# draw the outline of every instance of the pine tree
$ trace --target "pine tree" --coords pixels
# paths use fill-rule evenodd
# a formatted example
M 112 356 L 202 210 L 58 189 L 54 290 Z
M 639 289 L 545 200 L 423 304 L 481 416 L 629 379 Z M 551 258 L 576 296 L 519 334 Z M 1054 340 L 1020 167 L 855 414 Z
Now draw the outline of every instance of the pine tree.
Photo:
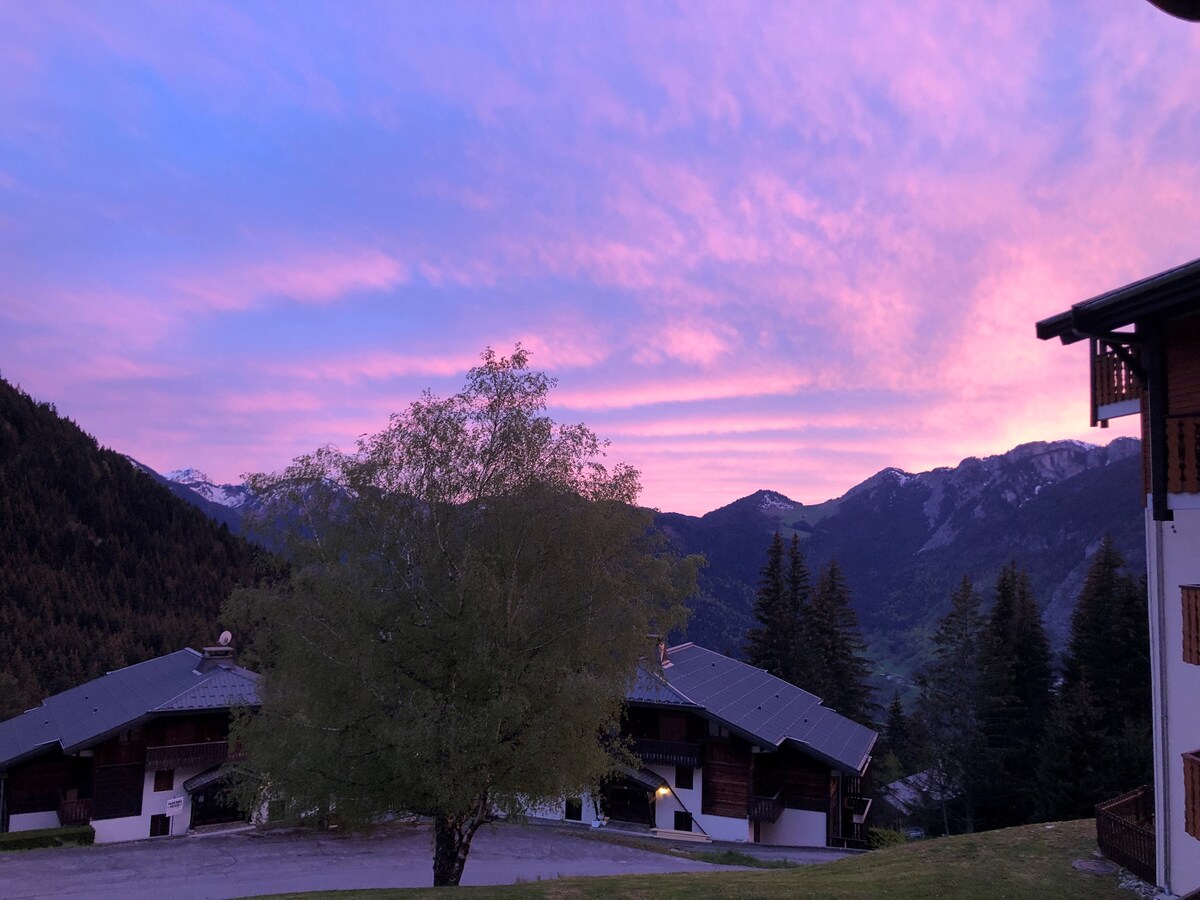
M 876 707 L 871 698 L 871 690 L 867 682 L 871 669 L 856 615 L 850 604 L 849 590 L 836 560 L 831 560 L 827 567 L 822 570 L 812 597 L 806 637 L 809 644 L 813 668 L 812 686 L 804 687 L 822 698 L 826 705 L 852 719 L 862 722 L 872 722 Z
M 749 630 L 744 651 L 750 664 L 781 677 L 793 652 L 792 642 L 793 634 L 787 623 L 786 608 L 787 593 L 783 572 L 783 559 L 784 547 L 781 535 L 776 530 L 768 549 L 767 561 L 760 573 L 760 580 L 754 604 L 754 615 L 760 625 Z
M 1030 822 L 1036 808 L 1036 750 L 1041 740 L 1051 700 L 1052 670 L 1048 639 L 1029 582 L 1028 574 L 1012 562 L 1001 571 L 995 589 L 996 598 L 989 619 L 979 658 L 982 689 L 981 714 L 986 751 L 987 795 L 980 800 L 981 811 L 991 828 Z
M 1041 751 L 1038 775 L 1040 815 L 1053 819 L 1086 815 L 1095 803 L 1146 782 L 1151 776 L 1151 717 L 1148 626 L 1144 586 L 1123 571 L 1124 562 L 1108 536 L 1094 555 L 1073 615 L 1062 684 Z
M 933 639 L 934 646 L 933 659 L 916 677 L 920 690 L 916 713 L 929 763 L 927 780 L 932 794 L 941 806 L 944 830 L 948 833 L 973 831 L 975 801 L 981 776 L 983 740 L 979 717 L 980 697 L 979 654 L 984 632 L 984 620 L 980 612 L 981 597 L 971 581 L 965 577 L 950 597 L 950 610 L 940 622 Z
M 913 749 L 913 735 L 909 720 L 904 711 L 899 692 L 896 690 L 889 706 L 882 734 L 882 742 L 885 748 L 896 756 L 904 772 L 908 774 L 915 759 Z

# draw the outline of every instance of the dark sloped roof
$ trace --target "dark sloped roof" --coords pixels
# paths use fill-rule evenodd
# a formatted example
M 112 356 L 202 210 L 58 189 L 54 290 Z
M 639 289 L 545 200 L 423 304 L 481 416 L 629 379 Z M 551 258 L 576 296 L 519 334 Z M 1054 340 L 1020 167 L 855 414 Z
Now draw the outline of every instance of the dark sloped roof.
M 1099 336 L 1147 319 L 1177 315 L 1182 312 L 1200 311 L 1200 259 L 1190 262 L 1075 304 L 1067 311 L 1038 322 L 1036 326 L 1037 336 L 1043 340 L 1058 338 L 1066 345 L 1091 336 Z
M 877 733 L 821 705 L 820 698 L 762 670 L 696 645 L 688 643 L 670 649 L 661 675 L 646 676 L 661 680 L 662 686 L 754 742 L 766 747 L 778 747 L 789 741 L 811 755 L 843 771 L 861 773 L 865 770 Z M 630 699 L 655 702 L 631 693 Z
M 257 674 L 224 662 L 200 672 L 202 655 L 188 648 L 118 670 L 44 700 L 41 705 L 0 724 L 0 769 L 42 751 L 58 747 L 68 753 L 87 747 L 156 713 L 222 709 L 237 705 L 258 705 Z

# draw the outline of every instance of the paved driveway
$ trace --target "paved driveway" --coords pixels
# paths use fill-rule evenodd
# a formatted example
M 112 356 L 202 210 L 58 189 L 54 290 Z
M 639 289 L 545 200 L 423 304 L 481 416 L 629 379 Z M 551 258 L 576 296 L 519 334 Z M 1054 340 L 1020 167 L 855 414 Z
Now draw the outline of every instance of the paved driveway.
M 0 853 L 0 897 L 140 900 L 144 898 L 217 898 L 311 890 L 430 886 L 432 882 L 432 841 L 428 827 L 413 827 L 380 830 L 371 834 L 306 833 L 259 835 L 251 832 L 201 837 L 162 839 L 92 847 Z M 721 867 L 603 841 L 555 828 L 491 824 L 476 834 L 462 884 L 500 884 L 568 876 L 703 871 Z

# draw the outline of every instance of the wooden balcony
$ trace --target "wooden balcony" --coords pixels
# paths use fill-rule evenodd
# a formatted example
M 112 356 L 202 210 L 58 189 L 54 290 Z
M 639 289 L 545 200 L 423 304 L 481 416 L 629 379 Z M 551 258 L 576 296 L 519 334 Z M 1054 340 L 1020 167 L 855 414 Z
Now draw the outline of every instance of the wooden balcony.
M 91 821 L 92 815 L 92 799 L 73 799 L 60 801 L 57 811 L 60 825 L 65 826 L 83 825 Z
M 1200 416 L 1166 416 L 1167 474 L 1167 493 L 1200 493 Z
M 644 764 L 697 768 L 701 763 L 701 748 L 697 743 L 642 739 L 635 739 L 633 744 L 634 751 Z
M 1140 412 L 1143 387 L 1136 372 L 1137 362 L 1137 347 L 1124 347 L 1122 356 L 1105 343 L 1093 340 L 1091 347 L 1092 407 L 1092 424 L 1107 423 L 1108 419 Z
M 1181 585 L 1182 638 L 1182 651 L 1183 661 L 1190 664 L 1200 666 L 1200 585 Z
M 769 797 L 757 796 L 751 796 L 749 806 L 749 818 L 751 822 L 760 823 L 773 823 L 777 821 L 783 812 L 784 804 L 782 797 L 782 792 L 778 792 L 773 796 Z
M 1151 884 L 1156 882 L 1156 861 L 1153 789 L 1147 785 L 1096 806 L 1097 843 L 1104 856 Z
M 228 741 L 211 741 L 199 743 L 154 747 L 148 747 L 146 751 L 146 767 L 153 770 L 182 768 L 187 767 L 208 767 L 222 764 L 232 758 L 239 758 L 237 753 L 231 755 Z

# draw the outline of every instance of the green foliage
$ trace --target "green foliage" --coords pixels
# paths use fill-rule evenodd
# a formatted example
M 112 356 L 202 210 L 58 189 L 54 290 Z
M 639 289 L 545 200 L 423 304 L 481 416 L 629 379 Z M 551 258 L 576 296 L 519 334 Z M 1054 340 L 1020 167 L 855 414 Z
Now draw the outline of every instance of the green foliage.
M 904 832 L 896 829 L 880 828 L 869 828 L 868 833 L 868 844 L 871 850 L 876 850 L 908 843 L 908 839 Z
M 552 380 L 528 369 L 520 347 L 508 360 L 486 352 L 461 392 L 445 400 L 426 394 L 350 455 L 326 448 L 296 460 L 282 475 L 253 477 L 255 493 L 300 511 L 303 528 L 290 544 L 291 578 L 274 588 L 239 592 L 229 606 L 237 618 L 257 624 L 262 662 L 262 712 L 240 720 L 233 731 L 272 796 L 301 811 L 336 809 L 339 820 L 353 823 L 400 811 L 431 815 L 435 822 L 434 883 L 457 884 L 474 834 L 495 808 L 513 811 L 591 788 L 628 755 L 603 736 L 616 732 L 630 680 L 654 633 L 665 633 L 683 619 L 682 599 L 695 589 L 695 564 L 667 552 L 651 530 L 651 515 L 633 505 L 640 487 L 634 469 L 601 465 L 603 445 L 586 427 L 557 425 L 543 414 Z M 241 799 L 254 809 L 258 784 L 244 784 Z
M 732 850 L 723 851 L 707 851 L 690 854 L 695 859 L 717 865 L 737 866 L 750 868 L 773 869 L 796 868 L 799 864 L 784 859 L 762 859 L 743 852 Z
M 1014 563 L 1007 565 L 996 582 L 995 598 L 981 648 L 979 664 L 982 692 L 980 717 L 984 736 L 987 789 L 980 803 L 981 817 L 992 827 L 1024 823 L 1034 818 L 1037 801 L 1036 783 L 1037 753 L 1051 699 L 1052 669 L 1048 641 L 1027 574 Z
M 855 612 L 850 603 L 849 591 L 836 560 L 832 560 L 821 573 L 812 596 L 805 637 L 813 667 L 809 682 L 801 686 L 822 698 L 826 705 L 846 716 L 861 722 L 873 722 L 876 707 L 872 700 L 868 679 L 871 669 Z
M 1039 756 L 1039 814 L 1046 817 L 1089 814 L 1094 804 L 1150 781 L 1152 752 L 1149 647 L 1145 589 L 1140 581 L 1122 571 L 1124 563 L 1110 538 L 1105 538 L 1094 556 L 1074 612 L 1062 687 L 1058 694 Z
M 784 553 L 782 537 L 777 531 L 769 545 L 767 563 L 763 567 L 753 612 L 759 625 L 748 632 L 745 653 L 750 663 L 796 685 L 804 686 L 812 680 L 813 659 L 807 644 L 809 628 L 810 600 L 809 576 L 797 535 L 793 534 L 786 558 L 788 570 L 784 573 Z
M 926 771 L 930 790 L 940 806 L 943 830 L 948 833 L 974 831 L 974 806 L 983 778 L 984 739 L 981 719 L 982 691 L 979 656 L 984 637 L 985 624 L 980 611 L 981 597 L 971 581 L 965 576 L 950 596 L 950 610 L 941 621 L 933 638 L 933 658 L 918 674 L 917 680 L 920 690 L 915 716 L 919 724 L 923 746 L 919 766 Z
M 94 843 L 95 831 L 91 825 L 74 826 L 11 832 L 0 834 L 0 852 L 9 851 L 72 846 L 86 846 Z
M 253 563 L 251 547 L 215 524 L 118 454 L 100 447 L 73 423 L 58 416 L 51 405 L 37 402 L 0 379 L 0 720 L 36 705 L 41 699 L 118 668 L 191 645 L 200 647 L 220 633 L 219 607 L 238 580 L 251 578 Z

